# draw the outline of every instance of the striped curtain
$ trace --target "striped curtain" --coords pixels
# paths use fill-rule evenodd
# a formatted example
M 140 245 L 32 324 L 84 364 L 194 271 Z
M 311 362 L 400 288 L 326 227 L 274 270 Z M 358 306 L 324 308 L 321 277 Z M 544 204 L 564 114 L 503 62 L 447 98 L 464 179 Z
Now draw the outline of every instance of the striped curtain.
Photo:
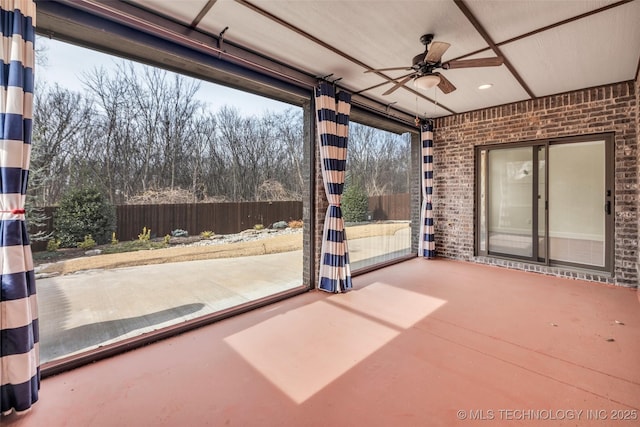
M 435 247 L 434 224 L 432 205 L 433 183 L 433 125 L 430 123 L 421 124 L 422 156 L 422 191 L 423 197 L 420 226 L 419 256 L 429 259 L 435 258 L 436 254 Z
M 28 410 L 37 399 L 40 382 L 38 343 L 38 316 L 32 256 L 25 221 L 24 207 L 30 155 L 33 102 L 33 92 L 35 4 L 32 0 L 0 0 L 0 21 L 3 39 L 1 44 L 2 66 L 0 73 L 2 88 L 0 99 L 0 282 L 0 408 L 2 414 Z
M 335 86 L 322 81 L 317 88 L 315 96 L 316 102 L 318 139 L 320 144 L 320 155 L 322 174 L 325 191 L 329 205 L 325 218 L 320 264 L 318 288 L 325 291 L 335 293 L 348 291 L 352 286 L 347 241 L 344 228 L 344 222 L 340 205 L 344 186 L 349 124 L 350 103 L 351 95 L 341 90 L 336 99 Z

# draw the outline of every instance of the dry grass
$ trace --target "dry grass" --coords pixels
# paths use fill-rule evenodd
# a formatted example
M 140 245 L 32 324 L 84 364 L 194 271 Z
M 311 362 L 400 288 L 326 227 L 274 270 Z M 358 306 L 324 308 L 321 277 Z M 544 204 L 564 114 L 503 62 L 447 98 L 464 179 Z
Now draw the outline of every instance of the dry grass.
M 406 222 L 401 223 L 375 223 L 346 227 L 347 237 L 349 239 L 360 239 L 360 238 L 386 235 L 393 235 L 398 231 L 402 229 L 409 228 L 410 224 Z
M 302 233 L 292 234 L 277 235 L 262 240 L 207 246 L 188 246 L 132 252 L 109 254 L 76 258 L 51 264 L 39 271 L 43 273 L 49 273 L 68 274 L 83 270 L 106 269 L 186 261 L 249 256 L 293 251 L 302 249 Z M 347 228 L 347 238 L 352 239 L 383 235 L 392 235 L 401 229 L 409 227 L 409 223 L 380 223 L 354 226 Z

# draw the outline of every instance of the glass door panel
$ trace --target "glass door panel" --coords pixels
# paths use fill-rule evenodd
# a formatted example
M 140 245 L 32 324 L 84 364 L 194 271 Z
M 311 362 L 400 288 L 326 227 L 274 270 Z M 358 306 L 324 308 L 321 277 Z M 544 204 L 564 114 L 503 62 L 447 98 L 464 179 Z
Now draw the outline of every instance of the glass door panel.
M 487 207 L 486 203 L 487 199 L 486 188 L 487 178 L 487 151 L 483 149 L 480 153 L 480 171 L 479 194 L 479 212 L 478 212 L 480 220 L 479 229 L 479 239 L 478 243 L 479 251 L 486 255 L 487 247 L 487 222 L 486 215 Z
M 553 145 L 549 147 L 549 251 L 551 260 L 602 267 L 605 266 L 605 146 L 605 141 L 591 141 L 589 142 Z
M 488 152 L 488 162 L 489 180 L 488 185 L 489 201 L 488 230 L 489 252 L 529 258 L 533 256 L 533 217 L 533 146 L 507 149 L 493 150 Z
M 538 183 L 537 188 L 538 195 L 537 212 L 538 236 L 538 254 L 537 252 L 538 261 L 542 262 L 546 260 L 547 252 L 546 225 L 546 202 L 547 198 L 546 189 L 546 146 L 536 146 L 537 152 L 538 170 L 537 179 Z

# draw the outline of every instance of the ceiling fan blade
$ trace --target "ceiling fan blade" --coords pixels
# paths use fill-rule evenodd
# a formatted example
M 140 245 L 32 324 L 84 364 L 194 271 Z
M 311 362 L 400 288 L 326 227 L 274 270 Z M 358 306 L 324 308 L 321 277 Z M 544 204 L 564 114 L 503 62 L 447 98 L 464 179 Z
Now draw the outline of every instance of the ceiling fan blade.
M 440 84 L 439 82 L 438 87 L 443 93 L 447 94 L 456 90 L 456 87 L 447 79 L 440 73 L 434 73 L 434 74 L 439 76 L 440 78 Z
M 382 95 L 384 96 L 392 93 L 401 87 L 412 78 L 414 74 L 412 73 L 403 78 L 399 81 L 392 87 L 388 90 L 383 93 Z
M 413 68 L 409 67 L 392 67 L 390 68 L 385 68 L 377 69 L 367 70 L 363 73 L 380 72 L 385 71 L 404 70 L 410 70 Z
M 435 63 L 440 61 L 443 55 L 450 46 L 450 43 L 435 41 L 430 44 L 427 55 L 426 54 L 425 61 Z
M 445 69 L 472 68 L 473 67 L 486 67 L 499 66 L 504 63 L 504 57 L 492 57 L 490 58 L 485 58 L 462 60 L 456 60 L 447 62 L 443 64 L 442 68 Z

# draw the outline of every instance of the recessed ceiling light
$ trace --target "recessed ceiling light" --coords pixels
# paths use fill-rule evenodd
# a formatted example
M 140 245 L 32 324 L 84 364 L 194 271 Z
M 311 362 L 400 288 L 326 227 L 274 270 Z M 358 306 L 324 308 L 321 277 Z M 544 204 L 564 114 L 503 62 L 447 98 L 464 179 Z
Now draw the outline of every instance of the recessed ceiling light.
M 478 89 L 483 90 L 485 90 L 490 88 L 494 85 L 492 84 L 483 84 L 479 86 Z

